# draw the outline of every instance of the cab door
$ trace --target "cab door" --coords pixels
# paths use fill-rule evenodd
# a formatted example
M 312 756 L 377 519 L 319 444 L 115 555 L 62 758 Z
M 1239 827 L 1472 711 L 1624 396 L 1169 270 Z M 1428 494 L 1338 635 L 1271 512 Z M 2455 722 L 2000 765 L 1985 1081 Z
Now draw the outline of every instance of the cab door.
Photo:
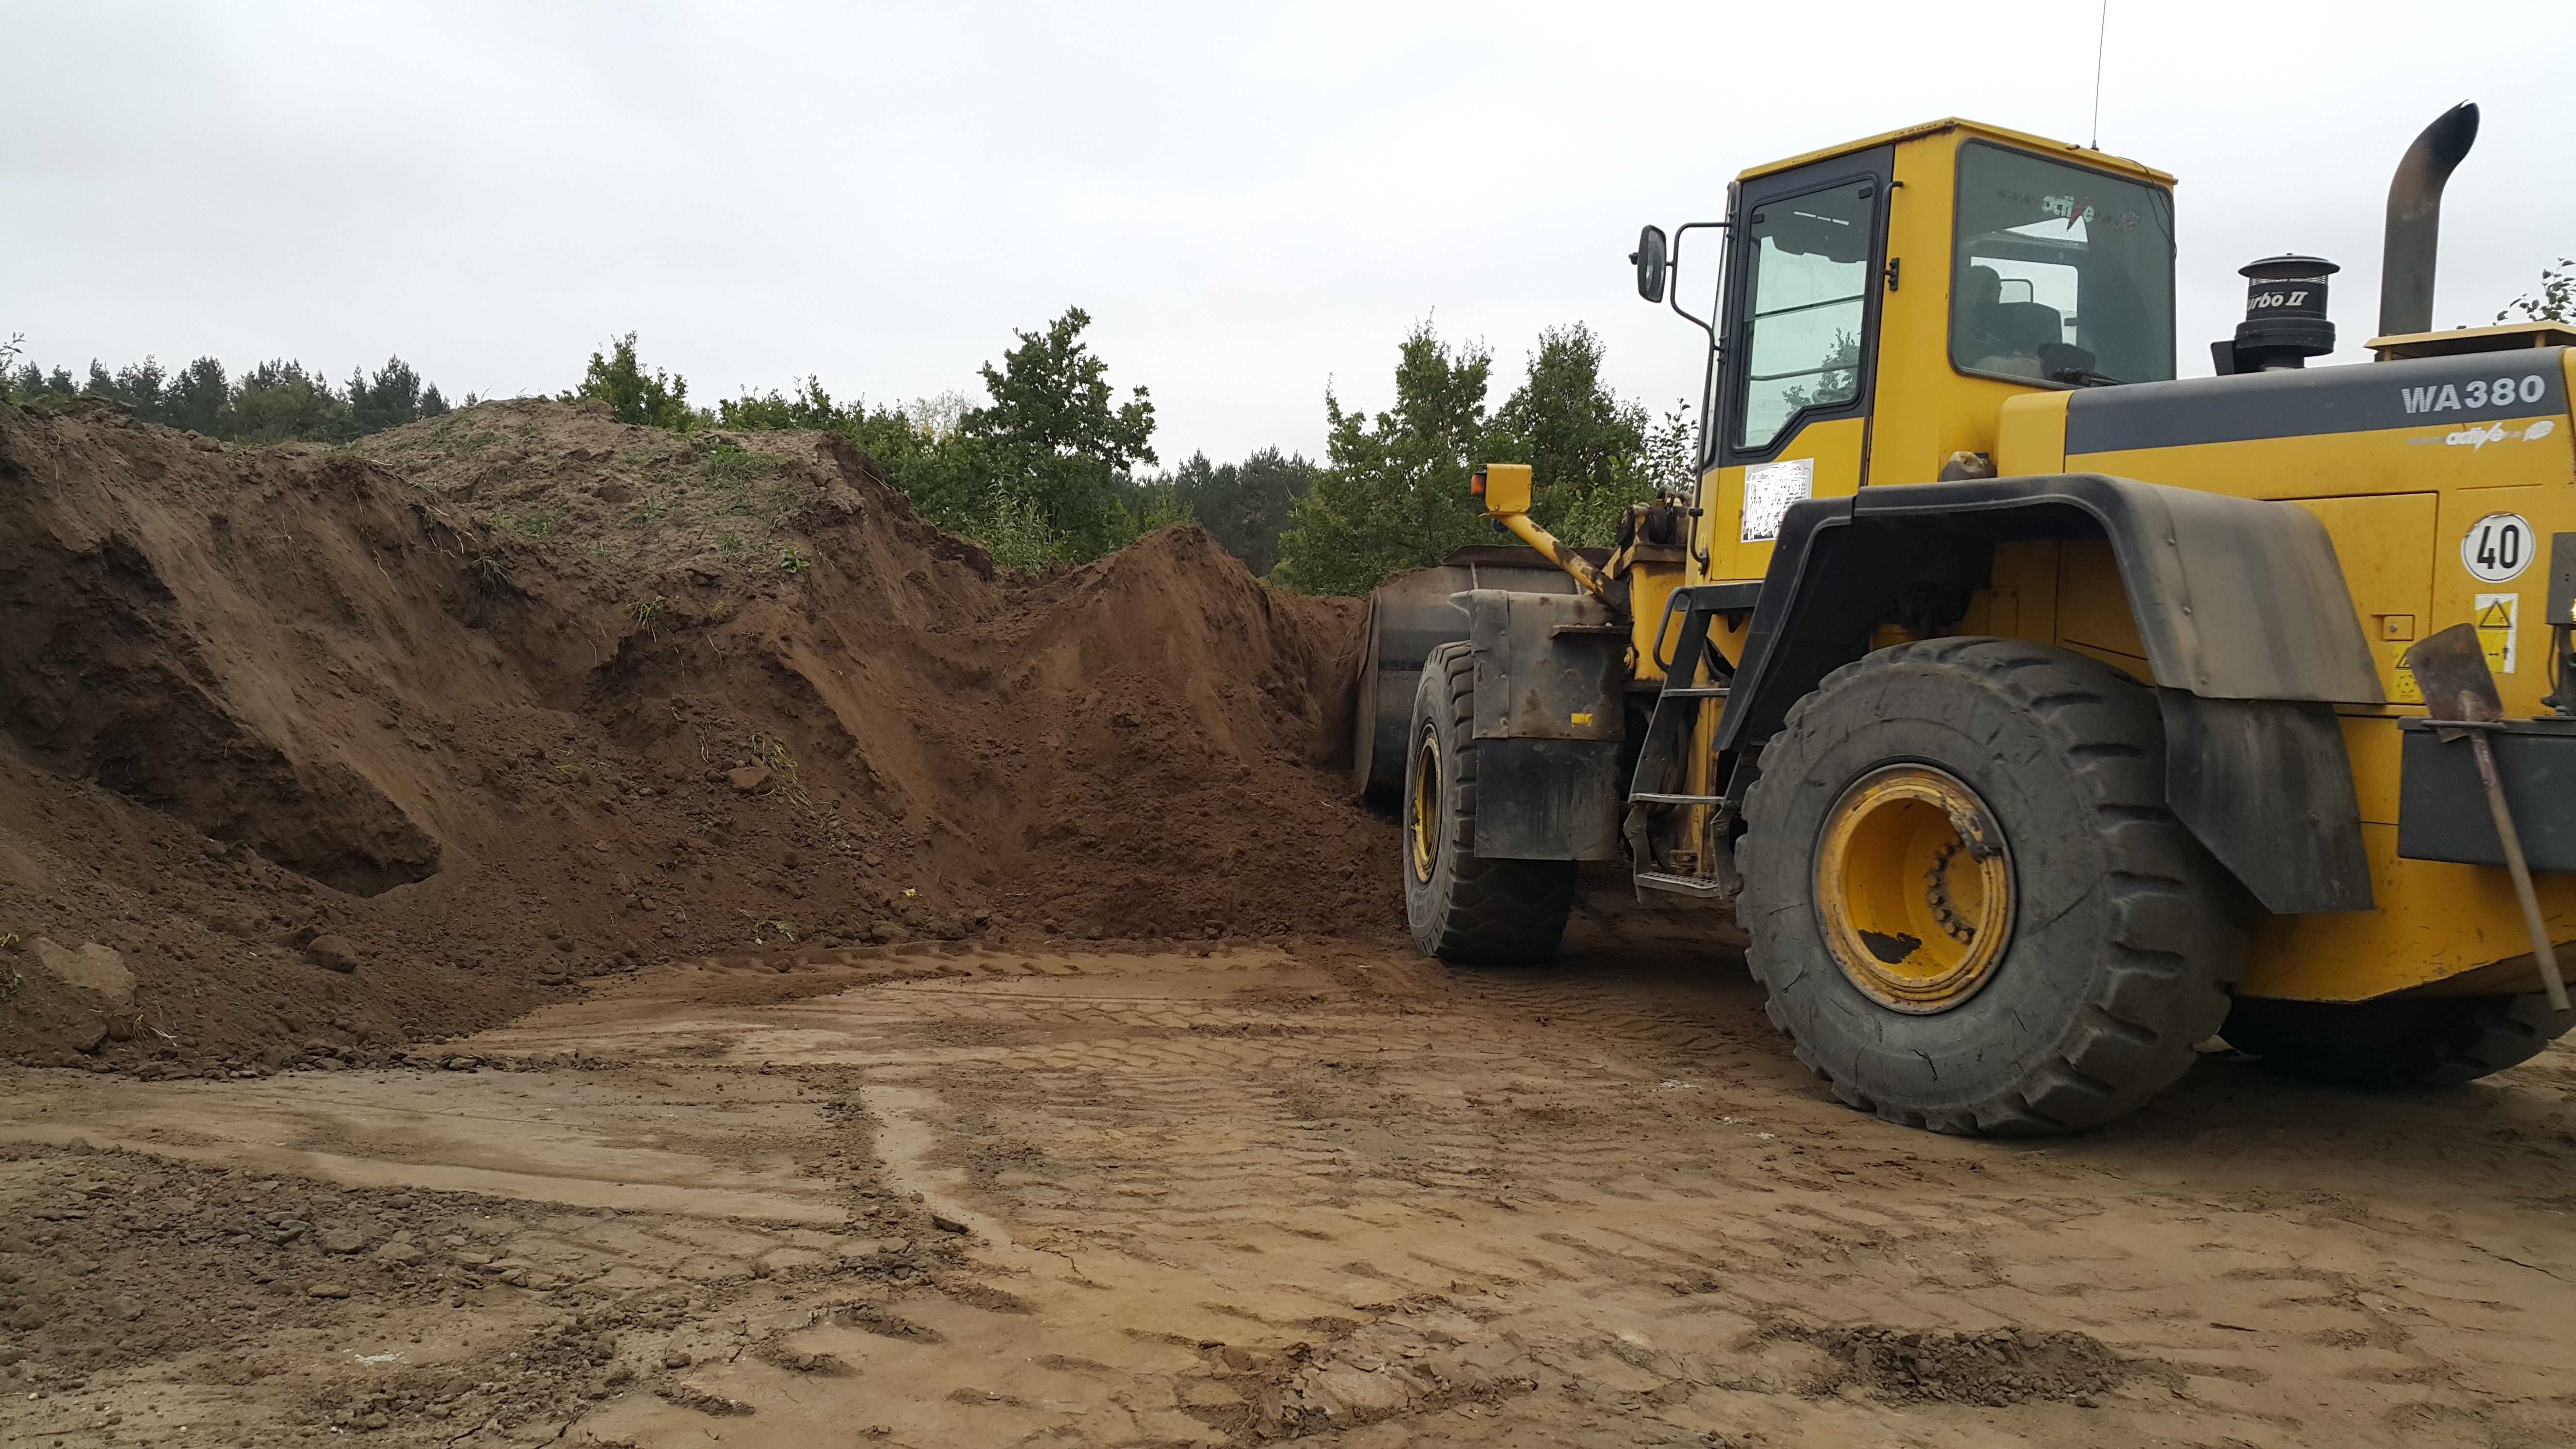
M 1865 473 L 1884 270 L 1886 198 L 1895 153 L 1883 147 L 1740 182 L 1734 215 L 1702 504 L 1706 526 L 1706 577 L 1713 580 L 1759 580 L 1769 564 L 1781 514 L 1792 501 L 1856 493 Z

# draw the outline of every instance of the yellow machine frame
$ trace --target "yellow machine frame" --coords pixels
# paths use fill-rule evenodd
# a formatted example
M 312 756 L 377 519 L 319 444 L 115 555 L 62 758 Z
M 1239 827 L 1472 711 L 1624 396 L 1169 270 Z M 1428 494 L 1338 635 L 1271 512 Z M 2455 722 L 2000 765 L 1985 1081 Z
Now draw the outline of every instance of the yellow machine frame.
M 2464 530 L 2489 512 L 2521 513 L 2542 537 L 2576 530 L 2576 428 L 2564 411 L 2519 421 L 2513 446 L 2461 445 L 2443 421 L 2376 431 L 2086 453 L 2067 451 L 2069 388 L 1963 373 L 1949 361 L 1953 225 L 1959 147 L 1976 139 L 2163 188 L 2174 178 L 2133 161 L 1997 127 L 1951 118 L 1746 170 L 1739 183 L 1837 157 L 1890 147 L 1894 174 L 1886 205 L 1886 256 L 1905 278 L 1879 298 L 1872 405 L 1866 415 L 1807 422 L 1774 457 L 1812 461 L 1814 497 L 1936 481 L 1963 459 L 1989 477 L 2088 472 L 2305 507 L 2325 524 L 2391 703 L 2337 706 L 2359 802 L 2376 910 L 2263 917 L 2238 995 L 2351 1002 L 2405 992 L 2503 992 L 2533 989 L 2523 928 L 2505 871 L 2397 856 L 2400 719 L 2426 713 L 2399 662 L 2412 642 L 2452 623 L 2481 624 L 2509 716 L 2538 714 L 2550 633 L 2531 577 L 2498 615 L 2497 589 L 2469 576 L 2456 548 Z M 1990 583 L 1950 632 L 2024 638 L 2080 652 L 2148 678 L 2146 653 L 2108 543 L 2051 540 L 1998 544 Z M 1637 545 L 1620 552 L 1606 573 L 1630 589 L 1631 677 L 1660 684 L 1655 660 L 1664 599 L 1675 587 L 1763 580 L 1775 545 L 1740 541 L 1746 468 L 1715 467 L 1698 479 L 1692 545 L 1681 559 Z M 2380 356 L 2576 340 L 2551 329 L 2505 329 L 2372 340 Z M 2576 876 L 2543 874 L 2539 893 L 2553 938 L 2576 937 Z M 1525 469 L 1487 507 L 1554 555 L 1553 541 L 1527 523 Z M 1687 788 L 1712 795 L 1714 710 L 1702 713 Z M 1741 658 L 1746 620 L 1736 615 L 1714 639 L 1730 657 Z M 1894 644 L 1915 636 L 1890 622 L 1874 642 Z M 2576 369 L 2573 351 L 2548 355 L 2557 366 Z

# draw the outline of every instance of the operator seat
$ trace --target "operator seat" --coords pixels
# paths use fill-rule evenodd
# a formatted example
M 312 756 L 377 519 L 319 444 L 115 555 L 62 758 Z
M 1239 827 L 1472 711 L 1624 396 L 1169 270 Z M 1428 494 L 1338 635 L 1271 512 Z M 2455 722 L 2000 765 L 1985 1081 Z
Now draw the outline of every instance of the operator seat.
M 2040 347 L 2063 341 L 2063 319 L 2055 308 L 2037 301 L 2008 303 L 2001 300 L 2002 277 L 1994 268 L 1980 264 L 1967 267 L 1961 283 L 1960 318 L 1965 346 L 1961 349 L 1975 370 L 2036 378 L 2043 376 Z

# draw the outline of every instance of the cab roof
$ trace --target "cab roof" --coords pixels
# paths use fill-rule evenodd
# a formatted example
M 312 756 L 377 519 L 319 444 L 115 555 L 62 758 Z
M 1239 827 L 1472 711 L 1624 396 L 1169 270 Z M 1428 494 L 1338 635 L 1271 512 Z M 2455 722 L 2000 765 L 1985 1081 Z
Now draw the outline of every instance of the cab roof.
M 2139 179 L 2164 187 L 2175 185 L 2175 177 L 2130 159 L 2024 132 L 1952 116 L 1747 168 L 1736 179 L 1744 181 L 1845 154 L 1923 138 L 1954 130 L 2033 151 L 2056 154 L 2074 163 Z

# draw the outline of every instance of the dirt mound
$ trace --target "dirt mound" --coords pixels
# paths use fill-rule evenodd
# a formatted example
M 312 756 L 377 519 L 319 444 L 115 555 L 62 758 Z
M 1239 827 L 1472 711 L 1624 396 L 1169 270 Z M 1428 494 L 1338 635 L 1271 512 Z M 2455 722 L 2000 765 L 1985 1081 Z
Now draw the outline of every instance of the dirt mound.
M 177 1067 L 277 1060 L 310 1044 L 387 1046 L 501 1020 L 589 977 L 659 957 L 1036 932 L 1098 937 L 1384 934 L 1398 917 L 1382 863 L 1385 829 L 1313 766 L 1358 624 L 1349 604 L 1273 593 L 1194 527 L 1165 530 L 1095 565 L 1042 578 L 996 571 L 978 547 L 922 525 L 861 454 L 818 434 L 681 435 L 620 426 L 593 409 L 521 401 L 487 405 L 369 439 L 363 451 L 245 450 L 136 423 L 106 407 L 0 412 L 0 1055 Z
M 2084 1401 L 2117 1388 L 2135 1377 L 2158 1377 L 2162 1365 L 2121 1355 L 2083 1331 L 2004 1328 L 1976 1332 L 1910 1331 L 1863 1324 L 1859 1327 L 1786 1330 L 1781 1335 L 1808 1343 L 1832 1355 L 1837 1367 L 1810 1390 L 1820 1396 L 1852 1384 L 1880 1397 L 1907 1402 L 1943 1402 L 1996 1407 L 2041 1400 Z

